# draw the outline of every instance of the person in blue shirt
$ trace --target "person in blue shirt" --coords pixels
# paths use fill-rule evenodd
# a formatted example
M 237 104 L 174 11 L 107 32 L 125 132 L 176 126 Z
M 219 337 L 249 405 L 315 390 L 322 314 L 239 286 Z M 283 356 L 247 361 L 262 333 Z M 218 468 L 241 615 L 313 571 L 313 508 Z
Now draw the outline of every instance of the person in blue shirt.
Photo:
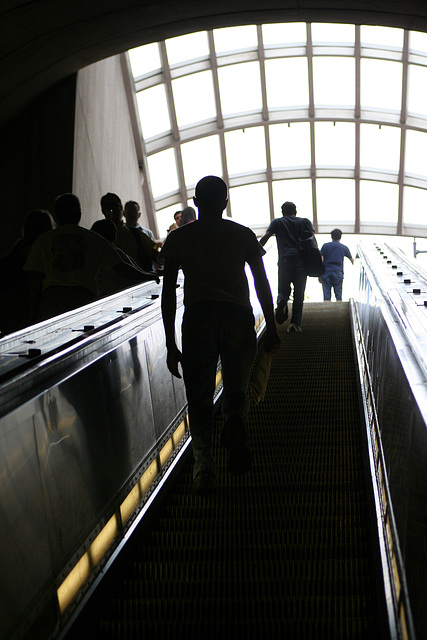
M 323 288 L 323 295 L 325 301 L 331 300 L 331 290 L 333 287 L 336 300 L 338 301 L 342 300 L 343 270 L 343 261 L 346 256 L 354 265 L 354 261 L 349 248 L 341 243 L 342 233 L 340 229 L 333 229 L 331 233 L 332 241 L 324 244 L 321 249 L 321 254 L 324 262 L 325 272 L 319 279 Z

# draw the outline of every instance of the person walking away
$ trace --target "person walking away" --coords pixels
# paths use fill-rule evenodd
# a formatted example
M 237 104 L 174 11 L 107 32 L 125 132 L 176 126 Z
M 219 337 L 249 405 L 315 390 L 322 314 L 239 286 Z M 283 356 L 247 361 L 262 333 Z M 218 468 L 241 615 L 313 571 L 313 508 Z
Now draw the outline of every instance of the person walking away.
M 166 238 L 161 254 L 165 261 L 162 298 L 162 312 L 166 341 L 168 370 L 180 379 L 179 366 L 181 362 L 188 403 L 188 412 L 194 460 L 193 479 L 195 492 L 202 495 L 213 493 L 216 481 L 216 467 L 212 451 L 213 405 L 218 358 L 221 359 L 223 384 L 222 405 L 225 422 L 220 441 L 229 451 L 228 469 L 230 473 L 238 475 L 249 470 L 251 463 L 251 453 L 248 447 L 245 424 L 249 410 L 248 386 L 252 364 L 256 349 L 256 337 L 253 312 L 250 304 L 248 283 L 245 272 L 245 263 L 249 264 L 266 322 L 264 348 L 269 353 L 278 349 L 280 342 L 275 326 L 272 296 L 262 260 L 263 251 L 254 234 L 249 228 L 221 217 L 228 203 L 226 184 L 220 177 L 206 175 L 196 186 L 194 203 L 198 211 L 198 220 L 178 228 Z M 184 315 L 182 325 L 182 353 L 178 348 L 175 337 L 176 291 L 177 276 L 180 266 L 184 274 Z
M 331 233 L 332 241 L 324 244 L 321 249 L 321 253 L 325 268 L 325 273 L 319 279 L 322 285 L 323 291 L 323 296 L 325 301 L 331 300 L 331 290 L 333 287 L 336 300 L 341 302 L 342 298 L 342 290 L 344 274 L 343 261 L 346 256 L 354 265 L 354 260 L 348 247 L 341 243 L 342 233 L 340 229 L 333 229 Z
M 302 314 L 307 275 L 304 265 L 300 256 L 300 240 L 307 231 L 314 235 L 314 229 L 310 219 L 297 217 L 297 208 L 293 202 L 286 201 L 281 207 L 282 217 L 273 219 L 266 232 L 259 242 L 263 247 L 272 235 L 276 237 L 278 253 L 278 289 L 277 304 L 275 315 L 277 323 L 282 325 L 288 318 L 288 302 L 291 292 L 291 284 L 293 288 L 293 300 L 291 321 L 287 331 L 301 332 Z

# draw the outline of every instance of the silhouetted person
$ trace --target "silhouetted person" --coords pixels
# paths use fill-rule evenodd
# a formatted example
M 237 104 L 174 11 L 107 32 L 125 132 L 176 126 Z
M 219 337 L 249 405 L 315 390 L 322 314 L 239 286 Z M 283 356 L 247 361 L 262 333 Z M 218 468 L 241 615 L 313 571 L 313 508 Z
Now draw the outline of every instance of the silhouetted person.
M 318 279 L 322 284 L 324 300 L 327 301 L 331 300 L 331 290 L 333 287 L 336 300 L 341 302 L 342 298 L 342 290 L 344 274 L 343 263 L 344 257 L 347 257 L 354 265 L 354 261 L 349 248 L 341 243 L 342 233 L 340 229 L 334 229 L 331 233 L 332 241 L 324 244 L 321 249 L 321 253 L 325 268 L 325 273 Z
M 40 209 L 29 212 L 26 217 L 22 229 L 22 234 L 12 247 L 0 260 L 1 283 L 0 288 L 2 299 L 0 307 L 0 329 L 3 335 L 20 329 L 29 324 L 29 293 L 27 276 L 23 269 L 31 248 L 38 237 L 42 234 L 54 228 L 54 221 L 49 211 Z
M 274 351 L 280 343 L 274 320 L 272 298 L 262 259 L 263 252 L 252 230 L 230 220 L 222 220 L 222 214 L 227 205 L 227 186 L 223 180 L 214 176 L 206 176 L 196 185 L 194 202 L 199 212 L 198 220 L 177 229 L 167 237 L 162 252 L 165 259 L 162 308 L 167 350 L 167 365 L 173 376 L 180 377 L 178 366 L 181 361 L 186 390 L 193 451 L 195 463 L 193 475 L 195 492 L 203 495 L 215 490 L 216 468 L 212 452 L 213 400 L 218 359 L 221 358 L 223 386 L 222 401 L 225 425 L 221 435 L 221 444 L 230 449 L 229 472 L 237 475 L 246 472 L 251 466 L 251 454 L 247 445 L 245 423 L 249 409 L 248 385 L 251 367 L 256 348 L 256 336 L 247 280 L 245 272 L 245 263 L 249 263 L 266 322 L 265 350 Z M 185 276 L 184 291 L 185 312 L 182 324 L 182 354 L 175 341 L 176 283 L 180 266 Z
M 29 212 L 26 217 L 22 229 L 22 234 L 9 251 L 4 254 L 0 260 L 2 277 L 1 288 L 8 288 L 22 281 L 24 275 L 23 268 L 31 248 L 35 241 L 41 234 L 54 228 L 54 221 L 49 211 L 40 209 Z
M 117 229 L 117 236 L 116 245 L 128 255 L 132 257 L 141 269 L 148 272 L 153 271 L 153 262 L 158 262 L 159 258 L 159 253 L 156 248 L 156 243 L 151 240 L 141 229 L 127 227 L 123 221 L 123 207 L 119 196 L 113 193 L 108 193 L 101 197 L 101 210 L 106 218 L 113 221 Z
M 179 227 L 181 223 L 182 211 L 176 211 L 174 214 L 174 223 L 171 224 L 167 231 L 168 235 L 172 230 L 174 230 Z
M 100 235 L 112 245 L 115 251 L 123 261 L 129 263 L 134 267 L 139 269 L 137 263 L 127 254 L 118 247 L 116 243 L 117 239 L 117 229 L 114 223 L 110 220 L 104 219 L 106 220 L 99 220 L 93 223 L 91 230 Z
M 63 194 L 55 199 L 54 216 L 57 228 L 40 236 L 33 245 L 24 268 L 29 275 L 31 302 L 31 320 L 35 321 L 52 317 L 92 302 L 98 295 L 97 276 L 101 266 L 111 269 L 124 276 L 132 284 L 152 278 L 148 277 L 141 278 L 140 272 L 122 261 L 113 248 L 104 238 L 89 230 L 79 226 L 81 215 L 80 202 L 74 194 Z
M 314 234 L 314 230 L 310 220 L 296 216 L 297 210 L 295 204 L 291 202 L 286 202 L 281 206 L 282 217 L 274 219 L 270 224 L 265 234 L 259 242 L 263 246 L 271 236 L 276 235 L 278 254 L 278 290 L 277 305 L 275 315 L 278 324 L 282 324 L 288 319 L 288 302 L 291 292 L 291 285 L 293 285 L 293 292 L 292 315 L 288 331 L 301 331 L 302 314 L 307 274 L 300 255 L 300 238 L 304 237 L 304 232 L 308 230 Z
M 194 208 L 189 206 L 183 209 L 181 217 L 180 226 L 183 226 L 187 224 L 195 221 L 197 216 L 195 211 Z
M 154 243 L 158 244 L 152 231 L 150 229 L 140 226 L 139 219 L 141 215 L 140 207 L 138 202 L 130 200 L 125 203 L 124 210 L 124 215 L 126 222 L 126 226 L 129 228 L 134 228 L 141 229 Z
M 104 219 L 96 221 L 92 226 L 91 230 L 97 233 L 110 243 L 114 250 L 123 262 L 130 264 L 132 267 L 141 272 L 141 278 L 151 279 L 154 274 L 142 271 L 134 260 L 119 248 L 116 244 L 117 234 L 117 230 L 114 224 L 111 220 Z M 98 290 L 100 296 L 105 296 L 122 290 L 134 285 L 135 281 L 130 283 L 128 279 L 110 269 L 101 267 L 97 279 Z

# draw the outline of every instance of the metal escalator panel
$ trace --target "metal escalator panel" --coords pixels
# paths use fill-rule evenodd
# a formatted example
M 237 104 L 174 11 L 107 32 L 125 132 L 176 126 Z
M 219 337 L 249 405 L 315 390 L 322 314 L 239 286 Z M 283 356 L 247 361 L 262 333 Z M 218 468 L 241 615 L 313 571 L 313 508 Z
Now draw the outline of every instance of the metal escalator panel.
M 135 534 L 66 638 L 71 640 L 85 629 L 98 638 L 143 638 L 154 632 L 158 638 L 179 637 L 216 637 L 225 631 L 237 638 L 262 637 L 343 639 L 390 638 L 383 599 L 374 517 L 369 486 L 364 428 L 361 420 L 358 385 L 348 307 L 346 303 L 306 304 L 302 333 L 286 333 L 286 325 L 281 329 L 281 351 L 273 358 L 270 380 L 264 402 L 252 408 L 248 428 L 255 463 L 248 475 L 236 478 L 227 474 L 227 454 L 217 443 L 222 419 L 217 419 L 215 438 L 218 473 L 218 495 L 206 500 L 191 493 L 191 460 L 187 464 L 169 493 Z

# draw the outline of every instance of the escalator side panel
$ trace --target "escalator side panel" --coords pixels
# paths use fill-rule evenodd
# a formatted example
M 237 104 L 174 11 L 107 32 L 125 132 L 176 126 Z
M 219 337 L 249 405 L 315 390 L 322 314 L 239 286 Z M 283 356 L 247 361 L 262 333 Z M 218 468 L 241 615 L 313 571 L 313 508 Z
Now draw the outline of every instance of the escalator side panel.
M 0 492 L 0 508 L 3 514 L 0 541 L 0 591 L 8 595 L 0 600 L 0 639 L 28 637 L 28 627 L 50 607 L 41 637 L 48 637 L 60 619 L 56 590 L 98 533 L 117 511 L 135 476 L 139 477 L 155 458 L 162 444 L 161 440 L 182 409 L 183 391 L 179 385 L 173 385 L 165 364 L 163 328 L 159 314 L 157 320 L 116 342 L 111 350 L 97 358 L 87 358 L 85 351 L 73 358 L 69 373 L 63 371 L 61 380 L 45 384 L 45 389 L 0 418 L 0 435 L 3 477 Z
M 48 529 L 42 497 L 42 482 L 40 474 L 34 422 L 34 416 L 38 409 L 36 400 L 21 409 L 19 416 L 13 415 L 0 429 L 0 467 L 1 471 L 0 494 L 1 525 L 0 536 L 1 595 L 0 600 L 0 634 L 2 638 L 10 638 L 17 622 L 26 616 L 28 604 L 42 606 L 52 595 L 52 588 L 47 586 L 51 579 L 51 557 L 49 544 Z
M 370 288 L 357 306 L 364 335 L 364 339 L 387 470 L 387 475 L 402 556 L 404 564 L 415 630 L 418 638 L 427 637 L 427 619 L 425 613 L 425 604 L 427 597 L 427 563 L 425 541 L 425 533 L 427 529 L 427 511 L 425 507 L 427 499 L 427 432 L 425 420 L 427 413 L 427 392 L 426 385 L 397 335 L 393 335 L 386 317 Z
M 147 365 L 149 376 L 149 384 L 154 421 L 156 433 L 156 439 L 160 439 L 163 435 L 165 429 L 182 409 L 186 402 L 185 390 L 183 380 L 173 379 L 173 385 L 171 385 L 171 375 L 167 369 L 166 360 L 166 349 L 163 325 L 159 322 L 150 327 L 150 339 L 146 341 L 146 351 Z M 177 313 L 178 322 L 181 320 L 183 309 L 182 306 Z M 170 396 L 170 402 L 164 401 Z

